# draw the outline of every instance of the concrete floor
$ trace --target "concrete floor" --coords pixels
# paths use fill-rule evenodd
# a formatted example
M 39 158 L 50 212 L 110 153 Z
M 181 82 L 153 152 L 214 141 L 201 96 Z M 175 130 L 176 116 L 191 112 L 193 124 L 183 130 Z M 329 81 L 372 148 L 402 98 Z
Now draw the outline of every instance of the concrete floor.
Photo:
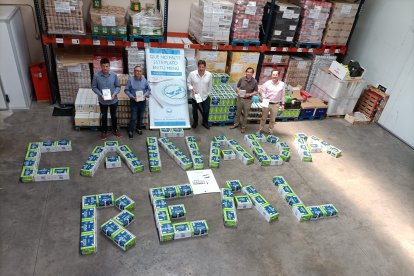
M 175 201 L 186 205 L 189 220 L 206 219 L 210 229 L 209 237 L 159 243 L 148 195 L 148 188 L 187 182 L 186 172 L 180 169 L 165 153 L 161 153 L 163 167 L 161 173 L 149 173 L 148 168 L 144 135 L 131 140 L 120 138 L 121 143 L 127 143 L 146 165 L 146 171 L 135 176 L 126 168 L 107 170 L 102 167 L 93 178 L 80 177 L 79 169 L 95 145 L 100 145 L 99 133 L 86 130 L 74 131 L 70 117 L 51 117 L 53 107 L 35 103 L 30 110 L 14 112 L 0 127 L 0 172 L 1 176 L 0 193 L 0 275 L 97 275 L 101 274 L 122 275 L 414 275 L 414 150 L 375 124 L 363 126 L 351 126 L 342 119 L 277 123 L 278 136 L 293 146 L 293 133 L 303 132 L 321 137 L 343 150 L 343 157 L 336 159 L 324 154 L 314 154 L 313 163 L 302 163 L 295 151 L 290 162 L 278 167 L 261 167 L 256 163 L 245 167 L 239 160 L 223 161 L 219 169 L 214 169 L 214 174 L 221 188 L 226 180 L 239 179 L 245 184 L 252 184 L 280 213 L 279 221 L 268 224 L 254 209 L 238 211 L 238 229 L 228 229 L 223 226 L 219 194 L 208 194 Z M 81 196 L 112 191 L 116 196 L 127 194 L 136 201 L 136 221 L 127 228 L 137 236 L 137 245 L 124 253 L 102 234 L 98 234 L 98 253 L 90 256 L 79 256 L 79 229 Z M 22 160 L 29 142 L 64 138 L 72 139 L 73 151 L 66 153 L 51 153 L 43 155 L 40 167 L 71 166 L 71 181 L 22 184 L 19 180 Z M 283 175 L 307 205 L 332 203 L 341 211 L 338 218 L 300 223 L 296 221 L 287 205 L 279 196 L 271 180 L 273 175 Z M 194 135 L 201 139 L 201 152 L 208 156 L 209 142 L 214 135 L 225 135 L 238 140 L 242 145 L 247 146 L 239 131 L 223 127 L 213 127 L 209 132 L 200 126 L 195 130 L 186 131 L 186 135 Z M 113 208 L 98 211 L 99 225 L 118 212 Z M 177 145 L 184 148 L 184 139 L 174 139 Z M 249 125 L 248 132 L 256 131 L 257 125 Z M 156 131 L 145 131 L 145 135 L 157 136 Z M 273 147 L 266 145 L 269 154 Z

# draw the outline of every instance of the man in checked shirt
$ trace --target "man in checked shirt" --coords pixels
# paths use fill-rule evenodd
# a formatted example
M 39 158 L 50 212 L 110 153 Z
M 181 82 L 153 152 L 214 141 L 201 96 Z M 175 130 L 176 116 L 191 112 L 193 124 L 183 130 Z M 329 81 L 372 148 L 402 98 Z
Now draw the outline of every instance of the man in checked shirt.
M 269 129 L 268 133 L 273 133 L 274 130 L 275 120 L 280 106 L 284 110 L 285 96 L 285 83 L 279 80 L 278 76 L 279 72 L 276 70 L 272 70 L 271 76 L 271 80 L 266 81 L 263 85 L 261 91 L 262 105 L 268 103 L 268 107 L 262 107 L 262 117 L 260 121 L 260 127 L 258 133 L 264 132 L 264 127 L 266 124 L 267 119 L 270 112 L 269 125 Z

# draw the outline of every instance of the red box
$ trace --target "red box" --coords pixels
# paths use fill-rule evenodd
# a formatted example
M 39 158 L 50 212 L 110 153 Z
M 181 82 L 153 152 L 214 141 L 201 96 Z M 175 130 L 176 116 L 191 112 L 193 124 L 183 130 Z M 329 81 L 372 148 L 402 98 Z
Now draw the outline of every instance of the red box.
M 45 101 L 50 102 L 51 100 L 51 92 L 49 86 L 48 78 L 45 64 L 43 63 L 37 63 L 35 64 L 31 64 L 30 67 L 31 76 L 36 96 L 36 100 L 39 101 Z

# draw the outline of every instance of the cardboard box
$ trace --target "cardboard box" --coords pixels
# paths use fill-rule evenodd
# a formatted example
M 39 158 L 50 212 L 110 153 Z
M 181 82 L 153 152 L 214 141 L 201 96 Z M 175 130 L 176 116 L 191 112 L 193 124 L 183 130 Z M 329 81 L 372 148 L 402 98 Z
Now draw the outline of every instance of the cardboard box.
M 224 226 L 227 227 L 237 227 L 237 215 L 235 210 L 233 209 L 225 209 L 227 208 L 223 209 Z
M 284 184 L 288 184 L 286 180 L 285 180 L 283 176 L 274 176 L 273 175 L 272 180 L 275 186 L 283 185 Z
M 56 151 L 72 151 L 71 140 L 63 139 L 61 140 L 55 141 L 55 145 Z
M 238 180 L 229 180 L 227 181 L 226 182 L 226 187 L 230 189 L 231 189 L 232 192 L 240 192 L 242 188 L 242 185 L 240 181 Z
M 326 217 L 326 212 L 319 206 L 308 206 L 308 208 L 312 215 L 310 219 L 311 220 L 315 220 L 320 219 Z
M 118 145 L 119 147 L 118 141 L 105 141 L 104 144 L 104 146 L 107 152 L 116 152 L 118 148 Z
M 283 159 L 278 155 L 271 155 L 269 156 L 270 160 L 270 165 L 273 166 L 278 166 L 283 165 Z
M 52 180 L 69 180 L 70 178 L 70 168 L 68 167 L 61 167 L 59 168 L 52 168 L 51 171 L 52 176 Z
M 297 204 L 303 204 L 303 203 L 300 199 L 296 194 L 287 194 L 285 198 L 285 201 L 290 205 L 288 206 L 292 207 Z
M 173 198 L 178 197 L 178 192 L 176 186 L 166 186 L 164 187 L 163 188 L 163 192 L 166 199 L 170 199 Z
M 290 151 L 282 150 L 284 151 L 281 151 L 279 155 L 283 160 L 284 162 L 288 162 L 291 156 L 291 155 Z
M 80 239 L 80 251 L 81 255 L 86 255 L 93 254 L 97 252 L 97 248 L 96 235 L 94 232 L 88 232 L 86 233 L 82 233 Z
M 326 151 L 326 153 L 333 157 L 337 158 L 341 156 L 342 155 L 342 151 L 336 147 L 331 145 L 331 147 L 330 145 Z
M 252 185 L 247 185 L 249 186 L 245 186 L 242 188 L 242 192 L 247 195 L 251 197 L 259 193 L 257 191 Z
M 165 199 L 161 198 L 154 198 L 153 203 L 153 205 L 154 209 L 167 208 L 168 204 L 167 206 L 167 201 Z
M 234 197 L 223 197 L 221 203 L 222 209 L 226 208 L 227 209 L 235 209 Z
M 97 218 L 97 214 L 96 207 L 94 206 L 86 206 L 86 207 L 81 209 L 81 221 L 91 219 L 95 219 Z
M 236 196 L 235 195 L 234 200 L 236 204 L 237 209 L 245 209 L 252 208 L 252 201 L 251 201 L 249 196 L 245 195 L 241 196 Z
M 263 206 L 269 204 L 265 198 L 260 194 L 256 194 L 256 195 L 251 196 L 252 203 L 255 205 L 259 205 Z
M 126 229 L 122 229 L 122 230 L 118 232 L 113 236 L 113 240 L 122 250 L 126 251 L 136 244 L 136 237 Z
M 105 160 L 106 168 L 117 168 L 121 167 L 121 161 L 120 156 L 107 156 Z
M 154 214 L 157 225 L 158 229 L 162 223 L 170 223 L 171 221 L 168 209 L 166 208 L 159 208 L 161 209 L 156 209 L 154 210 Z
M 333 217 L 337 216 L 339 212 L 336 207 L 332 204 L 326 204 L 324 205 L 320 205 L 320 208 L 325 212 L 327 217 Z
M 208 226 L 206 220 L 199 220 L 195 221 L 191 221 L 190 223 L 192 231 L 192 237 L 197 237 L 204 236 L 208 235 Z
M 266 142 L 270 143 L 275 144 L 280 140 L 279 138 L 273 135 L 268 135 L 266 139 Z
M 174 240 L 176 240 L 186 238 L 190 238 L 192 235 L 192 231 L 191 224 L 188 222 L 182 222 L 180 223 L 173 223 L 174 235 Z
M 191 185 L 189 184 L 183 184 L 181 185 L 177 185 L 176 187 L 178 194 L 179 197 L 183 197 L 192 196 L 193 194 L 193 190 Z
M 103 233 L 109 238 L 112 240 L 114 236 L 114 234 L 119 232 L 122 228 L 122 226 L 114 221 L 114 220 L 111 219 L 109 220 L 103 224 L 102 224 L 100 228 Z
M 134 214 L 127 210 L 123 210 L 123 211 L 114 217 L 113 220 L 114 221 L 119 224 L 119 225 L 123 227 L 127 227 L 129 224 L 133 222 L 135 217 Z
M 261 205 L 257 204 L 256 206 L 255 204 L 255 208 L 259 213 L 259 214 L 263 216 L 268 223 L 269 221 L 269 223 L 278 219 L 279 215 L 278 211 L 272 206 L 269 204 Z
M 168 211 L 171 219 L 180 219 L 185 218 L 186 212 L 185 206 L 182 204 L 179 204 L 175 205 L 169 205 L 168 207 Z
M 307 207 L 303 204 L 297 204 L 292 207 L 292 211 L 297 220 L 301 222 L 302 221 L 309 221 L 312 216 L 312 214 Z
M 84 233 L 91 232 L 96 233 L 96 222 L 94 218 L 90 218 L 92 219 L 85 219 L 81 221 L 80 226 L 80 230 L 81 236 L 83 232 Z
M 221 155 L 222 153 L 223 160 L 232 160 L 236 159 L 236 155 L 234 151 L 232 150 L 221 150 Z
M 97 170 L 99 166 L 99 163 L 91 162 L 85 162 L 85 163 L 82 167 L 80 171 L 80 175 L 83 176 L 88 177 L 92 177 L 95 173 Z
M 293 190 L 289 184 L 282 184 L 278 185 L 278 192 L 283 199 L 285 199 L 288 194 L 295 194 L 294 190 Z
M 122 211 L 122 210 L 126 210 L 131 211 L 135 208 L 135 201 L 132 200 L 132 199 L 125 195 L 123 195 L 119 197 L 115 200 L 115 205 L 118 209 Z
M 173 224 L 169 222 L 164 222 L 166 223 L 160 223 L 158 230 L 159 234 L 160 241 L 169 241 L 174 240 L 175 233 L 174 231 Z
M 91 207 L 96 207 L 97 205 L 97 199 L 96 195 L 89 195 L 87 196 L 83 196 L 82 199 L 82 208 Z
M 355 113 L 345 115 L 345 120 L 353 125 L 358 125 L 369 124 L 371 121 L 371 119 L 366 116 L 366 115 L 360 112 L 353 112 Z
M 32 182 L 36 180 L 34 178 L 37 172 L 37 169 L 33 167 L 25 167 L 25 165 L 22 169 L 21 175 L 20 176 L 20 180 L 25 183 Z
M 38 169 L 35 175 L 34 176 L 34 180 L 35 182 L 46 181 L 51 181 L 52 179 L 52 172 L 50 168 L 44 168 L 42 169 Z
M 231 188 L 221 188 L 221 199 L 226 198 L 234 198 L 234 195 Z
M 97 207 L 100 208 L 109 207 L 114 206 L 114 197 L 113 193 L 102 193 L 104 194 L 99 194 L 96 196 L 97 200 Z
M 150 188 L 149 190 L 149 194 L 151 201 L 151 203 L 153 203 L 155 198 L 164 198 L 165 200 L 164 192 L 163 188 L 159 187 L 157 188 Z

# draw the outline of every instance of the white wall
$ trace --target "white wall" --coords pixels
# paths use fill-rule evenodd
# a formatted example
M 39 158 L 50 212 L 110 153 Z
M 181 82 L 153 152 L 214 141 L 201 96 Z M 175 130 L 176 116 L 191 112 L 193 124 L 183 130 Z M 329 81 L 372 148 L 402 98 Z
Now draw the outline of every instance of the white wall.
M 381 84 L 387 88 L 387 92 L 391 95 L 378 123 L 414 148 L 414 125 L 412 121 L 414 117 L 414 0 L 366 0 L 354 33 L 351 39 L 346 60 L 353 59 L 358 61 L 367 71 L 364 77 L 373 85 Z

